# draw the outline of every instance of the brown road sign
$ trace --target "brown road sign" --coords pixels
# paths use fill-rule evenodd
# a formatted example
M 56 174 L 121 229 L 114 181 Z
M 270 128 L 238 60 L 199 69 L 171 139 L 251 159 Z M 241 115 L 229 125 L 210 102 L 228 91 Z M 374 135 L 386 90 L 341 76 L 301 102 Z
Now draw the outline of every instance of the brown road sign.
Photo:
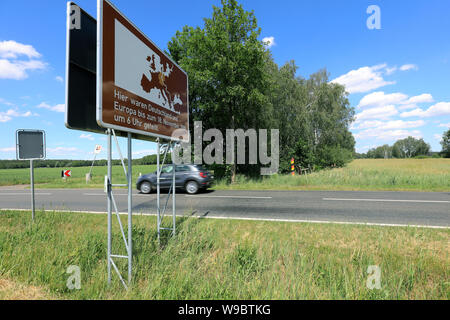
M 186 73 L 124 16 L 108 0 L 98 0 L 99 10 L 97 29 L 97 65 L 97 121 L 100 126 L 152 137 L 171 139 L 174 131 L 178 129 L 186 130 L 182 139 L 178 133 L 176 140 L 183 140 L 187 141 L 189 125 L 188 88 L 188 78 Z

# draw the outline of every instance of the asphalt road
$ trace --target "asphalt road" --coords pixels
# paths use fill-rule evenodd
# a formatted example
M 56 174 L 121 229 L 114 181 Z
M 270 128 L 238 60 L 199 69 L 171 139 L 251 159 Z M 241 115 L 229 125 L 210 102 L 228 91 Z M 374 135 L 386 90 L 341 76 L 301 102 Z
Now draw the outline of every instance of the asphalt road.
M 176 198 L 177 215 L 189 214 L 206 217 L 302 221 L 357 223 L 432 226 L 441 227 L 450 227 L 450 193 L 391 192 L 339 191 L 209 191 L 192 196 L 182 193 L 177 193 Z M 106 212 L 106 195 L 101 189 L 38 189 L 36 193 L 36 208 L 51 210 L 55 209 L 79 211 Z M 4 188 L 0 190 L 0 209 L 30 209 L 30 190 L 22 190 Z M 133 213 L 156 214 L 156 194 L 146 195 L 140 194 L 134 189 L 133 194 Z M 127 191 L 123 189 L 114 190 L 116 202 L 120 212 L 127 212 Z M 167 205 L 168 214 L 171 214 L 171 198 Z M 163 206 L 167 195 L 163 194 L 162 201 Z

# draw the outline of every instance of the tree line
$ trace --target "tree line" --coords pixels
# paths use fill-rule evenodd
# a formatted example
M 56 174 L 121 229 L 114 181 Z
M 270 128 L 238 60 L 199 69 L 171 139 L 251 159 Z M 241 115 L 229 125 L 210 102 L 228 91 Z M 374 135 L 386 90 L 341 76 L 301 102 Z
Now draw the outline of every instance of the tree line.
M 356 158 L 386 159 L 393 158 L 408 158 L 423 157 L 427 156 L 432 157 L 437 157 L 441 156 L 446 157 L 450 157 L 450 152 L 445 152 L 444 142 L 445 138 L 445 133 L 443 140 L 441 143 L 443 146 L 443 151 L 439 153 L 440 152 L 432 152 L 429 144 L 422 139 L 418 139 L 410 136 L 404 139 L 397 140 L 392 146 L 387 144 L 370 149 L 367 153 L 355 154 Z M 450 129 L 447 133 L 447 141 L 450 136 Z M 450 151 L 450 147 L 446 149 Z
M 333 166 L 343 166 L 352 159 L 355 141 L 348 128 L 354 119 L 354 109 L 350 106 L 344 86 L 329 82 L 329 75 L 326 69 L 320 70 L 306 78 L 297 76 L 299 67 L 293 59 L 280 67 L 275 62 L 267 45 L 258 39 L 261 31 L 253 11 L 247 11 L 235 0 L 221 0 L 222 7 L 213 7 L 212 17 L 204 19 L 204 27 L 185 26 L 177 32 L 168 44 L 168 53 L 189 75 L 189 102 L 191 125 L 190 131 L 193 132 L 193 121 L 202 121 L 204 130 L 215 128 L 223 132 L 227 129 L 279 129 L 280 137 L 280 172 L 288 172 L 290 159 L 294 157 L 296 164 L 303 167 L 322 168 Z M 233 181 L 238 173 L 248 175 L 259 174 L 259 165 L 232 165 L 217 165 L 214 170 L 228 176 Z
M 69 169 L 73 167 L 77 167 L 92 166 L 92 160 L 79 160 L 59 159 L 61 160 L 53 159 L 47 160 L 34 160 L 33 163 L 35 168 L 54 168 Z M 30 166 L 30 160 L 0 160 L 0 169 L 6 169 L 29 168 Z M 153 165 L 157 163 L 156 155 L 151 155 L 145 156 L 139 159 L 133 159 L 132 162 L 133 165 Z M 94 166 L 107 166 L 107 160 L 102 159 L 94 161 Z M 121 160 L 116 159 L 112 160 L 112 165 L 121 165 Z M 166 163 L 170 163 L 171 159 L 169 153 L 167 156 Z M 127 164 L 127 158 L 124 159 L 125 164 Z

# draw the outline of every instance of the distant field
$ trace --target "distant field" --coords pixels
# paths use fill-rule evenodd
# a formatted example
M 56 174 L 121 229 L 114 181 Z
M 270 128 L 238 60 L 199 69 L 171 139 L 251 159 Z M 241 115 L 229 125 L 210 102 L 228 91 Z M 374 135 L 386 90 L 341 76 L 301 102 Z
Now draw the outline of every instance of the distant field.
M 450 299 L 448 242 L 450 230 L 403 227 L 354 226 L 348 225 L 177 218 L 177 238 L 164 239 L 161 248 L 156 239 L 156 217 L 133 216 L 134 283 L 129 291 L 124 291 L 114 273 L 112 286 L 108 288 L 106 268 L 107 222 L 106 216 L 75 213 L 36 212 L 36 223 L 30 223 L 30 212 L 0 211 L 0 299 L 7 299 L 274 299 Z M 81 273 L 81 290 L 69 290 L 66 286 L 69 275 L 65 272 L 70 265 L 79 266 Z M 371 265 L 379 266 L 381 274 L 381 289 L 367 289 L 368 269 Z M 117 222 L 114 218 L 113 239 L 116 254 L 125 254 Z M 122 260 L 118 267 L 124 267 Z
M 356 191 L 360 190 L 383 191 L 437 191 L 446 192 L 450 191 L 450 159 L 363 159 L 355 160 L 343 168 L 319 171 L 311 174 L 293 177 L 289 175 L 276 175 L 257 180 L 253 180 L 238 176 L 238 182 L 232 185 L 219 180 L 214 189 L 241 190 L 245 189 L 250 190 L 351 190 Z M 99 188 L 103 187 L 104 177 L 106 173 L 106 167 L 93 167 L 93 179 L 90 184 L 85 184 L 85 174 L 89 171 L 89 167 L 66 168 L 72 170 L 72 177 L 65 181 L 61 180 L 61 168 L 35 168 L 35 183 L 42 188 L 85 188 L 89 187 Z M 24 184 L 29 184 L 29 169 L 7 169 L 0 171 L 0 186 Z M 144 174 L 157 170 L 155 165 L 148 166 L 133 166 L 133 183 L 140 173 Z M 125 183 L 126 180 L 121 166 L 113 166 L 114 183 Z
M 62 168 L 35 168 L 34 172 L 35 178 L 35 183 L 37 187 L 46 188 L 102 188 L 104 183 L 104 177 L 107 173 L 107 167 L 97 167 L 93 167 L 92 174 L 92 181 L 87 185 L 85 177 L 91 167 L 82 167 L 64 168 L 72 170 L 72 176 L 64 181 L 61 177 Z M 0 169 L 0 186 L 17 185 L 30 185 L 30 169 Z M 133 166 L 133 184 L 135 182 L 140 173 L 145 174 L 156 171 L 156 165 L 150 165 L 146 166 Z M 126 183 L 126 179 L 123 168 L 122 166 L 113 166 L 112 170 L 113 174 L 113 183 L 123 184 Z
M 276 175 L 256 181 L 241 177 L 236 184 L 230 185 L 222 182 L 217 185 L 217 189 L 229 189 L 300 190 L 343 190 L 356 191 L 360 190 L 383 191 L 439 191 L 446 192 L 450 191 L 450 159 L 362 159 L 353 161 L 344 168 L 325 170 L 302 176 Z

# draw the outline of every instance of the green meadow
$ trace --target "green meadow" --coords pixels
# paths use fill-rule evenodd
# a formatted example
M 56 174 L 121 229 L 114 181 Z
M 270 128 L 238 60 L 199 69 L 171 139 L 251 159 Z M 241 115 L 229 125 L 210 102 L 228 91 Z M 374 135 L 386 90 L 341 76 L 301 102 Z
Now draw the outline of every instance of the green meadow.
M 178 233 L 175 238 L 164 235 L 160 245 L 156 237 L 156 218 L 147 216 L 135 216 L 133 229 L 134 277 L 130 289 L 125 291 L 114 272 L 111 287 L 107 286 L 106 257 L 106 216 L 80 213 L 37 212 L 35 223 L 30 222 L 30 212 L 0 211 L 0 299 L 446 299 L 450 298 L 450 260 L 448 248 L 450 230 L 406 227 L 382 227 L 372 226 L 203 219 L 184 217 L 177 220 Z M 79 266 L 81 273 L 81 290 L 67 288 L 67 268 L 72 265 Z M 371 289 L 367 287 L 369 265 L 381 268 L 380 289 Z M 113 241 L 114 253 L 125 254 L 117 222 L 115 220 Z M 124 261 L 117 264 L 126 273 Z
M 339 190 L 408 191 L 429 191 L 446 192 L 450 191 L 450 159 L 361 159 L 353 161 L 345 167 L 318 171 L 310 174 L 293 176 L 280 174 L 253 179 L 237 175 L 237 182 L 231 185 L 228 181 L 218 180 L 214 188 L 218 190 L 313 190 Z M 75 167 L 66 169 L 72 170 L 72 177 L 65 179 L 61 179 L 61 168 L 35 168 L 35 183 L 38 188 L 102 188 L 107 171 L 107 167 L 93 167 L 93 179 L 88 185 L 85 180 L 85 176 L 89 171 L 90 167 Z M 0 186 L 21 185 L 30 185 L 29 169 L 1 169 L 0 174 Z M 140 173 L 144 174 L 156 171 L 156 165 L 141 166 L 133 166 L 133 182 L 135 182 Z M 127 183 L 122 166 L 113 166 L 113 183 Z
M 90 172 L 90 167 L 83 167 L 63 168 L 72 171 L 72 176 L 63 180 L 61 174 L 62 168 L 34 168 L 34 178 L 36 187 L 41 188 L 103 188 L 104 182 L 104 176 L 107 175 L 107 166 L 94 166 L 92 170 L 92 180 L 86 184 L 86 174 Z M 23 168 L 19 169 L 0 169 L 0 186 L 25 185 L 30 185 L 30 169 Z M 145 174 L 156 171 L 156 165 L 138 165 L 133 167 L 133 182 L 135 182 L 140 173 Z M 126 177 L 122 166 L 112 166 L 113 183 L 122 184 L 126 184 Z
M 427 191 L 446 192 L 450 191 L 450 159 L 433 159 L 361 159 L 353 161 L 345 167 L 318 171 L 310 174 L 293 176 L 287 175 L 276 175 L 255 180 L 239 176 L 236 184 L 230 184 L 219 181 L 216 188 L 220 189 L 279 190 L 340 190 L 357 191 L 361 190 L 368 191 Z

